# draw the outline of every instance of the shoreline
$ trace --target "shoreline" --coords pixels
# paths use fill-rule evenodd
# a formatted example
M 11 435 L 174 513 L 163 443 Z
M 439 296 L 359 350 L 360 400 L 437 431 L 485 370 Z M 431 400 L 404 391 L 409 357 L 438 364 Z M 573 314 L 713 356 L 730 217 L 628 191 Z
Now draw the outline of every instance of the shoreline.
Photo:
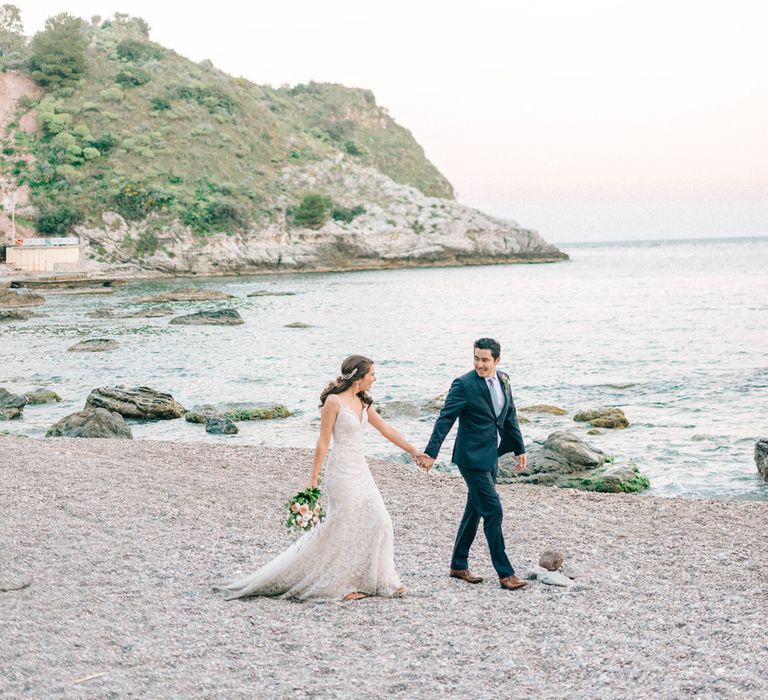
M 495 265 L 551 264 L 570 261 L 569 255 L 562 253 L 563 257 L 514 258 L 501 260 L 494 258 L 478 258 L 471 261 L 419 262 L 409 262 L 405 264 L 380 260 L 365 264 L 345 267 L 332 265 L 295 268 L 258 267 L 224 271 L 220 273 L 170 272 L 142 270 L 137 273 L 119 270 L 101 269 L 90 272 L 68 273 L 19 273 L 9 272 L 0 277 L 0 281 L 15 283 L 70 276 L 85 275 L 82 279 L 87 279 L 95 282 L 114 279 L 120 283 L 127 281 L 176 279 L 217 279 L 229 277 L 245 277 L 267 275 L 321 274 L 392 270 L 469 267 Z
M 8 545 L 0 550 L 0 588 L 31 582 L 27 588 L 0 593 L 3 608 L 0 695 L 77 693 L 166 696 L 313 695 L 320 697 L 434 697 L 437 693 L 489 697 L 510 695 L 624 697 L 646 695 L 664 697 L 701 693 L 758 696 L 768 693 L 768 680 L 761 671 L 768 635 L 765 625 L 767 564 L 761 526 L 768 516 L 768 502 L 717 501 L 590 493 L 533 486 L 499 486 L 508 552 L 516 568 L 535 563 L 543 549 L 561 549 L 568 561 L 590 571 L 567 590 L 534 583 L 519 592 L 501 591 L 495 581 L 481 532 L 473 548 L 471 566 L 487 580 L 474 587 L 446 576 L 451 546 L 466 494 L 460 479 L 438 473 L 422 474 L 414 466 L 376 460 L 369 462 L 395 526 L 395 564 L 410 594 L 402 600 L 372 598 L 352 604 L 301 604 L 262 598 L 227 603 L 211 592 L 211 583 L 239 571 L 251 571 L 279 553 L 291 541 L 281 525 L 285 500 L 305 484 L 312 450 L 148 441 L 0 438 L 0 528 Z

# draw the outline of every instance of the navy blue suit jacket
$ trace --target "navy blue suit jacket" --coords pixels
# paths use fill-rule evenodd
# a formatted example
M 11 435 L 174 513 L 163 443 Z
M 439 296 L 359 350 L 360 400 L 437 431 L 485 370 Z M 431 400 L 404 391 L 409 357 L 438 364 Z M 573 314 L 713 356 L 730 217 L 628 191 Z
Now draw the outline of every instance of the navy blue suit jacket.
M 457 418 L 459 422 L 452 460 L 456 464 L 465 469 L 491 471 L 497 466 L 498 456 L 511 452 L 519 455 L 526 451 L 516 416 L 516 411 L 509 387 L 509 376 L 497 370 L 497 376 L 504 395 L 505 403 L 500 415 L 496 416 L 489 388 L 485 379 L 472 370 L 453 381 L 425 451 L 431 457 L 436 458 L 444 440 Z M 502 441 L 497 446 L 497 429 Z

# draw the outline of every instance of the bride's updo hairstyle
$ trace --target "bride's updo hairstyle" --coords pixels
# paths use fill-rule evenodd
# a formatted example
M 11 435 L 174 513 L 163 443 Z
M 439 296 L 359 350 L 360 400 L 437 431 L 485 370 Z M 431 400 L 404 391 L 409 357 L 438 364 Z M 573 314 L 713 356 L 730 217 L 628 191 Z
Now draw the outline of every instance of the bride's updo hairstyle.
M 335 380 L 331 381 L 322 392 L 320 396 L 320 406 L 323 406 L 327 398 L 331 394 L 338 394 L 343 392 L 347 389 L 356 381 L 361 379 L 366 376 L 374 362 L 369 358 L 359 355 L 351 355 L 342 362 L 340 375 L 337 376 Z M 364 405 L 369 406 L 374 402 L 367 392 L 361 391 L 357 395 Z

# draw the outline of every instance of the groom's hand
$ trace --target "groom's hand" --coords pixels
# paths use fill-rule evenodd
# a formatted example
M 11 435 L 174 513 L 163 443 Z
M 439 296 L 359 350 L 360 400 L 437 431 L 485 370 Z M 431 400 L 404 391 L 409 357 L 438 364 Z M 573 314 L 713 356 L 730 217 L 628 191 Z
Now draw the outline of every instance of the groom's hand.
M 517 463 L 515 467 L 515 471 L 519 473 L 525 470 L 527 466 L 528 459 L 527 454 L 523 453 L 517 457 Z

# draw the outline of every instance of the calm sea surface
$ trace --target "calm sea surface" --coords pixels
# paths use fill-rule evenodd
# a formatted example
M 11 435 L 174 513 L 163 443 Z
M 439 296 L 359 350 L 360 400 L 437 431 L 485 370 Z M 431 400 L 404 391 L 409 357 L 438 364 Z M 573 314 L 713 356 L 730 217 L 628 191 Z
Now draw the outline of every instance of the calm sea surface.
M 1 430 L 40 437 L 54 421 L 82 407 L 91 388 L 113 384 L 146 385 L 170 392 L 185 406 L 226 401 L 279 401 L 298 413 L 283 421 L 243 422 L 237 436 L 209 436 L 202 427 L 180 420 L 132 424 L 135 438 L 282 446 L 313 447 L 318 426 L 317 395 L 348 353 L 365 353 L 376 360 L 375 400 L 421 402 L 445 392 L 453 377 L 471 369 L 472 341 L 479 336 L 495 336 L 502 344 L 502 368 L 510 373 L 517 407 L 538 403 L 558 404 L 570 413 L 563 417 L 529 414 L 533 422 L 522 426 L 526 441 L 542 439 L 554 430 L 569 429 L 584 437 L 587 428 L 571 420 L 574 411 L 608 404 L 623 407 L 632 427 L 587 438 L 618 459 L 632 459 L 651 479 L 653 495 L 768 500 L 768 487 L 758 478 L 753 457 L 755 439 L 768 433 L 768 239 L 563 245 L 573 261 L 565 263 L 133 282 L 118 288 L 113 295 L 75 295 L 47 292 L 47 304 L 34 310 L 47 315 L 0 329 L 0 385 L 16 393 L 40 386 L 52 388 L 65 399 L 58 405 L 26 407 L 23 420 L 0 423 Z M 169 326 L 169 318 L 116 320 L 87 318 L 85 313 L 103 305 L 135 310 L 134 297 L 192 285 L 220 289 L 238 297 L 231 301 L 172 303 L 179 313 L 232 305 L 247 322 L 240 327 Z M 427 443 L 433 416 L 392 418 L 392 423 L 420 449 Z M 90 336 L 118 339 L 121 348 L 106 353 L 69 353 L 67 347 Z M 370 430 L 369 453 L 396 457 L 399 451 Z M 297 292 L 294 296 L 245 297 L 255 289 Z M 305 330 L 284 327 L 296 320 L 313 325 Z M 447 441 L 440 458 L 449 462 L 451 443 Z

